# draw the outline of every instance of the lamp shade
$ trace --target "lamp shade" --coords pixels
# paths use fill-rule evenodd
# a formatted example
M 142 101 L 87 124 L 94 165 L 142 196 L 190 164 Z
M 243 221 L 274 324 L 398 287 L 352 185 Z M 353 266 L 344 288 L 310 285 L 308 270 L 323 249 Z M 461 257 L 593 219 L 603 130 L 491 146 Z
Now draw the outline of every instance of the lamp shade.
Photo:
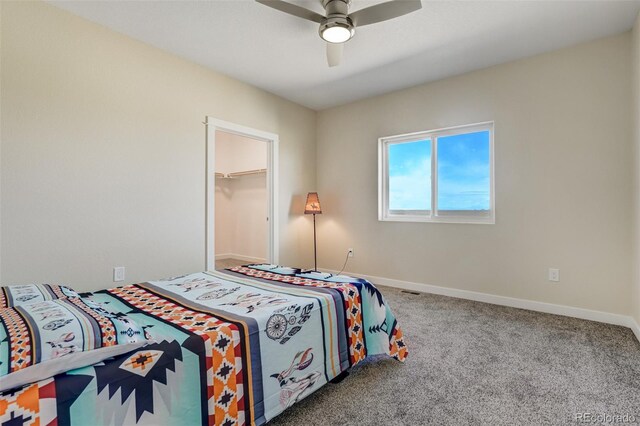
M 304 214 L 322 214 L 322 212 L 319 200 L 318 193 L 316 192 L 310 192 L 307 196 Z

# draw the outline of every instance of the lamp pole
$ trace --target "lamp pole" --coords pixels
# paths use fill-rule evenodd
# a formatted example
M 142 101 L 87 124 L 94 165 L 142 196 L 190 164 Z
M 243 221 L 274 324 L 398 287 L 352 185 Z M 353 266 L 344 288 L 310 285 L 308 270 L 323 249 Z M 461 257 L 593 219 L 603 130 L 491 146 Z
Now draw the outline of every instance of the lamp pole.
M 314 271 L 317 272 L 317 257 L 316 238 L 316 215 L 314 212 L 313 216 L 314 232 Z
M 313 226 L 314 248 L 314 267 L 313 271 L 318 273 L 317 266 L 317 245 L 316 222 L 316 214 L 322 214 L 322 210 L 320 204 L 319 198 L 317 192 L 308 192 L 306 200 L 304 214 L 313 214 Z

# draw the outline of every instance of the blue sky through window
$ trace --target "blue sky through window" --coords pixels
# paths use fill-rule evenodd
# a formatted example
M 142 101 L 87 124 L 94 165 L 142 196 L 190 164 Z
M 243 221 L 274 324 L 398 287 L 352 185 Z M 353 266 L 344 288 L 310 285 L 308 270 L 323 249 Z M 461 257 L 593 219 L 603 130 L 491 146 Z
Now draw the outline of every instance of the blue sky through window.
M 442 137 L 438 138 L 438 210 L 490 210 L 490 170 L 489 131 L 476 132 Z
M 392 144 L 388 147 L 389 180 L 389 210 L 431 210 L 431 140 L 426 140 L 412 142 Z
M 476 132 L 440 137 L 438 141 L 438 156 L 437 160 L 438 178 L 438 209 L 443 211 L 452 210 L 490 210 L 490 154 L 489 131 Z M 431 210 L 431 139 L 388 145 L 389 189 L 389 210 Z

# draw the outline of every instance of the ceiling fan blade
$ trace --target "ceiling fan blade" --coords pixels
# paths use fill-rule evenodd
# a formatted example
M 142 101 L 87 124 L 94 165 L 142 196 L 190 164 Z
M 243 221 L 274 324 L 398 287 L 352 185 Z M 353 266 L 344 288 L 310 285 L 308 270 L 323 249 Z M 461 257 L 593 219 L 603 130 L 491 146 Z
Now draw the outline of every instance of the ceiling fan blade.
M 326 45 L 327 45 L 326 50 L 327 59 L 329 67 L 334 67 L 340 64 L 343 54 L 343 49 L 344 43 L 331 43 L 327 42 Z
M 421 9 L 422 5 L 420 0 L 394 0 L 379 4 L 363 9 L 356 11 L 349 15 L 353 23 L 358 27 L 392 19 L 415 11 Z
M 299 6 L 280 0 L 255 0 L 259 3 L 270 7 L 285 13 L 304 19 L 317 23 L 321 23 L 324 18 L 325 17 L 315 12 Z

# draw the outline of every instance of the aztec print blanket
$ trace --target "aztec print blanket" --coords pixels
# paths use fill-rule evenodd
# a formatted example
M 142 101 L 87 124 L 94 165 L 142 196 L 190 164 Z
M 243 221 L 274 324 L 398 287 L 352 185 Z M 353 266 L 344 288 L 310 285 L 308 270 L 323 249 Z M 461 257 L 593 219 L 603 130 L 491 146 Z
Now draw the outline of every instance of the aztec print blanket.
M 404 362 L 407 352 L 401 330 L 379 291 L 367 280 L 353 279 L 348 282 L 335 282 L 329 277 L 307 277 L 298 270 L 267 265 L 251 265 L 222 271 L 199 273 L 167 280 L 131 285 L 93 293 L 89 297 L 106 309 L 134 319 L 155 341 L 141 349 L 88 367 L 70 371 L 24 387 L 0 394 L 0 425 L 25 426 L 29 425 L 114 424 L 141 425 L 145 424 L 182 425 L 262 425 L 370 355 L 385 354 Z

